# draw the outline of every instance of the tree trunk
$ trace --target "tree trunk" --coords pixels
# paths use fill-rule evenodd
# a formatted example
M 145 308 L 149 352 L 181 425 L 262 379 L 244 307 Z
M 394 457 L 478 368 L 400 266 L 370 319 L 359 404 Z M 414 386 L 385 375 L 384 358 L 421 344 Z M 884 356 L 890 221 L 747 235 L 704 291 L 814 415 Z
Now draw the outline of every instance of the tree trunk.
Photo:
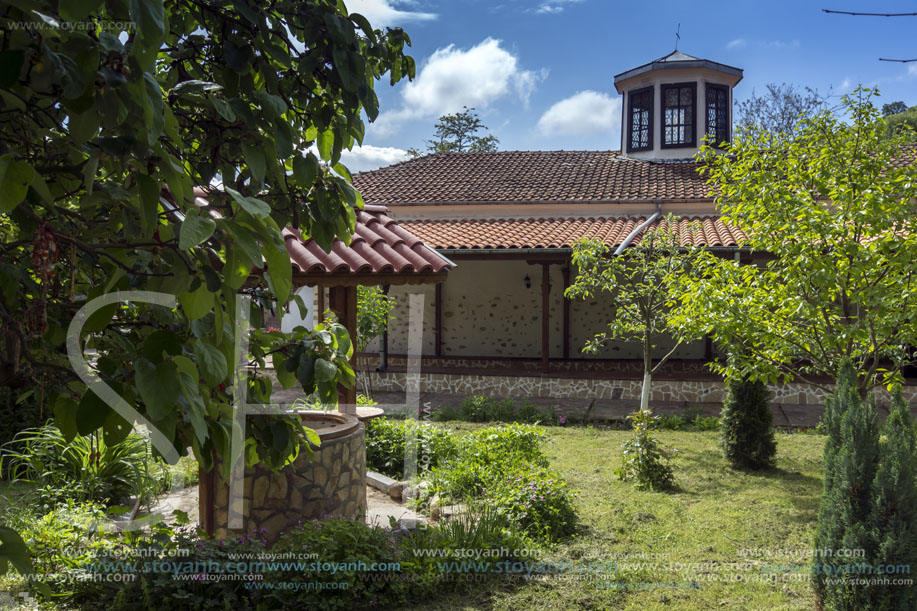
M 649 370 L 646 370 L 644 374 L 641 397 L 640 410 L 649 410 L 649 403 L 652 374 Z

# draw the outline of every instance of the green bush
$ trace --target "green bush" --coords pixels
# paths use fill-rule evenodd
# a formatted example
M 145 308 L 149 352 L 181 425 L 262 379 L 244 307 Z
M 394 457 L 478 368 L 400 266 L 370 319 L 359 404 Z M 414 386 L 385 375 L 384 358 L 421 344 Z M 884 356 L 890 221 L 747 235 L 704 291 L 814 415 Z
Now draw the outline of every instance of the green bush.
M 673 488 L 675 484 L 672 470 L 667 461 L 667 455 L 658 442 L 650 433 L 656 422 L 656 417 L 648 410 L 640 410 L 627 417 L 632 422 L 633 437 L 624 442 L 622 453 L 622 466 L 614 471 L 622 481 L 633 482 L 637 488 L 653 490 L 665 490 Z
M 366 424 L 366 459 L 368 468 L 397 479 L 404 477 L 404 457 L 408 434 L 416 435 L 418 458 L 418 470 L 436 467 L 455 454 L 456 446 L 454 438 L 445 430 L 432 425 L 414 420 L 394 420 L 380 417 L 369 420 Z
M 548 462 L 540 448 L 546 437 L 543 430 L 536 426 L 521 424 L 511 424 L 476 431 L 462 437 L 455 457 L 433 472 L 433 488 L 444 499 L 472 504 L 481 501 L 517 525 L 529 536 L 537 540 L 555 540 L 572 532 L 576 522 L 572 493 L 558 473 L 548 468 Z
M 445 406 L 435 409 L 432 414 L 432 419 L 436 421 L 448 421 L 452 420 L 472 422 L 516 422 L 533 424 L 556 425 L 561 423 L 553 408 L 547 409 L 538 407 L 526 400 L 518 405 L 510 398 L 496 399 L 480 395 L 465 397 L 459 407 Z
M 516 470 L 503 478 L 496 481 L 496 485 L 484 491 L 484 503 L 494 507 L 536 540 L 555 541 L 574 532 L 577 518 L 573 501 L 573 495 L 567 483 L 554 471 L 542 465 L 516 465 Z
M 478 430 L 468 434 L 460 439 L 455 457 L 434 471 L 434 482 L 437 491 L 446 498 L 461 500 L 481 497 L 485 488 L 492 487 L 496 480 L 506 474 L 520 469 L 522 465 L 534 464 L 547 467 L 547 460 L 539 448 L 546 436 L 542 429 L 532 425 L 511 424 Z
M 871 398 L 863 401 L 856 388 L 857 376 L 852 364 L 848 361 L 842 365 L 833 395 L 827 399 L 824 419 L 828 435 L 824 455 L 824 491 L 819 511 L 815 537 L 815 552 L 812 568 L 814 586 L 819 604 L 825 609 L 870 609 L 866 588 L 846 584 L 835 578 L 837 574 L 844 574 L 856 564 L 870 564 L 873 510 L 872 487 L 878 469 L 879 449 L 879 430 L 875 405 Z M 853 549 L 867 551 L 867 557 L 849 558 L 843 551 Z
M 86 437 L 78 436 L 68 443 L 56 426 L 49 424 L 38 428 L 21 431 L 0 452 L 0 470 L 6 468 L 12 481 L 25 481 L 33 484 L 41 502 L 52 505 L 67 499 L 119 503 L 132 496 L 148 500 L 159 491 L 156 480 L 150 472 L 150 466 L 153 462 L 149 440 L 142 435 L 132 434 L 116 445 L 108 446 L 99 432 Z
M 764 382 L 744 380 L 730 379 L 727 383 L 727 391 L 723 406 L 721 425 L 721 446 L 725 457 L 734 468 L 753 470 L 772 468 L 775 463 L 776 443 L 772 421 L 773 416 L 768 404 L 769 392 Z
M 895 393 L 885 427 L 885 440 L 879 447 L 879 464 L 873 485 L 873 504 L 870 522 L 875 532 L 875 566 L 907 566 L 911 570 L 917 566 L 917 479 L 917 436 L 908 406 L 899 393 Z M 917 589 L 912 585 L 897 584 L 869 586 L 871 609 L 917 609 Z

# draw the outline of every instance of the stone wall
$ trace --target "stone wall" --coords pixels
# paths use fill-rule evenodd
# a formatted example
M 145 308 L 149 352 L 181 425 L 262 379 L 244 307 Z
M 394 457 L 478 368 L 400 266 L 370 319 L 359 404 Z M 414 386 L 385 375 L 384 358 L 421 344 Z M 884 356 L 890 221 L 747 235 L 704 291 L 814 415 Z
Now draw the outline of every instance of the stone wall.
M 323 440 L 320 448 L 314 449 L 311 459 L 302 453 L 293 464 L 276 473 L 261 465 L 246 468 L 242 499 L 230 507 L 228 486 L 222 478 L 220 466 L 217 464 L 214 488 L 214 534 L 219 538 L 266 529 L 268 542 L 274 542 L 281 533 L 306 520 L 340 518 L 355 519 L 366 514 L 365 428 L 362 422 L 352 433 L 341 437 Z M 244 527 L 239 530 L 229 530 L 228 525 L 229 510 L 242 513 Z M 201 507 L 201 516 L 206 508 Z
M 621 400 L 640 400 L 642 379 L 606 379 L 575 377 L 559 377 L 543 375 L 504 375 L 429 373 L 419 373 L 421 392 L 456 395 L 460 399 L 465 396 L 478 394 L 496 397 Z M 717 379 L 699 380 L 676 380 L 654 379 L 650 400 L 661 402 L 682 402 L 688 404 L 722 404 L 725 392 L 723 381 Z M 800 383 L 770 385 L 772 403 L 820 406 L 824 404 L 825 391 L 813 385 Z M 405 392 L 405 374 L 400 372 L 374 372 L 370 373 L 372 389 L 390 392 Z M 917 403 L 917 385 L 908 385 L 903 388 L 903 397 L 911 404 Z M 886 389 L 878 389 L 874 392 L 878 405 L 887 406 L 891 399 Z

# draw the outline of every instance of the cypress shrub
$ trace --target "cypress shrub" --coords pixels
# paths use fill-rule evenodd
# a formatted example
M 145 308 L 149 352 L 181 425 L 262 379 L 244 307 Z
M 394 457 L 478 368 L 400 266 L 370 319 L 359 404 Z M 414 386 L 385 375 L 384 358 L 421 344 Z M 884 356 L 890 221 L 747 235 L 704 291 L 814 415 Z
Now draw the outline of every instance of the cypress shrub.
M 871 578 L 862 572 L 863 567 L 875 567 L 875 536 L 873 490 L 879 459 L 879 431 L 875 406 L 871 399 L 864 401 L 858 394 L 856 372 L 848 360 L 842 365 L 833 397 L 827 402 L 825 420 L 828 436 L 825 449 L 825 465 L 824 488 L 817 524 L 812 569 L 813 583 L 820 607 L 824 609 L 870 609 L 868 588 L 843 579 Z
M 725 457 L 734 468 L 754 470 L 772 468 L 775 463 L 776 446 L 771 411 L 768 405 L 769 393 L 764 382 L 735 379 L 729 379 L 727 383 L 727 391 L 721 416 L 720 428 L 721 434 L 721 445 Z
M 880 567 L 907 567 L 908 572 L 904 574 L 888 574 L 889 579 L 914 578 L 913 571 L 917 571 L 917 475 L 917 440 L 912 419 L 907 405 L 898 391 L 893 396 L 890 412 L 885 428 L 885 441 L 880 446 L 879 454 L 880 462 L 873 486 L 873 516 L 870 522 L 875 527 L 875 566 Z M 905 610 L 917 609 L 917 587 L 905 585 L 877 584 L 868 587 L 870 609 Z

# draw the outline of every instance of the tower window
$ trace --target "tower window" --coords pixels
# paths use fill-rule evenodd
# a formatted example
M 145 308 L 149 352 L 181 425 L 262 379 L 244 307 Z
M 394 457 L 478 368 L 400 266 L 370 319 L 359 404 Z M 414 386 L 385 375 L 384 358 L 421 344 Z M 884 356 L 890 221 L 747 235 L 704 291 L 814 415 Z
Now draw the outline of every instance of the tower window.
M 630 92 L 628 96 L 629 102 L 629 114 L 627 148 L 629 152 L 647 150 L 652 148 L 653 87 L 648 87 Z
M 713 146 L 718 146 L 729 139 L 728 104 L 728 90 L 725 86 L 706 84 L 706 134 L 712 142 L 708 142 Z
M 662 147 L 688 147 L 696 145 L 696 83 L 683 83 L 682 84 L 662 85 L 661 89 L 663 104 L 663 132 Z

